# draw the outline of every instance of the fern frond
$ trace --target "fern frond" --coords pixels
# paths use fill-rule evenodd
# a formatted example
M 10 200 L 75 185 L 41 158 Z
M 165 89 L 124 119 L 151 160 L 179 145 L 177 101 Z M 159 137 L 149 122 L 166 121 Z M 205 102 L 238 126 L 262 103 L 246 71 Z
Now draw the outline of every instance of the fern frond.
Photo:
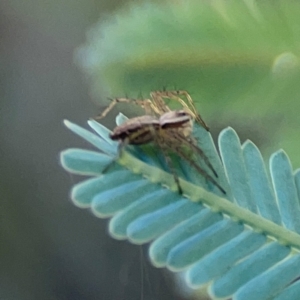
M 135 147 L 123 152 L 116 165 L 110 169 L 107 174 L 101 174 L 102 170 L 114 159 L 117 152 L 117 143 L 110 140 L 107 129 L 95 121 L 89 121 L 89 125 L 95 130 L 98 135 L 92 133 L 66 120 L 65 125 L 71 130 L 94 145 L 100 152 L 75 149 L 69 149 L 61 153 L 61 165 L 69 172 L 93 177 L 73 186 L 71 197 L 75 205 L 84 208 L 90 208 L 97 217 L 112 217 L 109 224 L 109 232 L 116 239 L 127 239 L 136 244 L 151 242 L 149 253 L 153 264 L 158 267 L 166 267 L 175 272 L 184 271 L 187 283 L 194 289 L 209 284 L 209 293 L 213 298 L 256 299 L 298 299 L 300 284 L 296 280 L 300 275 L 300 220 L 300 170 L 294 173 L 287 155 L 281 150 L 272 155 L 270 162 L 270 175 L 266 170 L 260 152 L 252 142 L 248 141 L 241 146 L 238 136 L 231 127 L 224 130 L 219 137 L 219 145 L 222 163 L 213 144 L 210 134 L 200 127 L 196 128 L 194 134 L 218 171 L 220 184 L 226 189 L 226 197 L 212 184 L 190 170 L 185 162 L 179 162 L 181 185 L 184 195 L 179 195 L 173 177 L 162 163 L 159 152 L 149 148 Z M 125 118 L 118 115 L 118 124 Z

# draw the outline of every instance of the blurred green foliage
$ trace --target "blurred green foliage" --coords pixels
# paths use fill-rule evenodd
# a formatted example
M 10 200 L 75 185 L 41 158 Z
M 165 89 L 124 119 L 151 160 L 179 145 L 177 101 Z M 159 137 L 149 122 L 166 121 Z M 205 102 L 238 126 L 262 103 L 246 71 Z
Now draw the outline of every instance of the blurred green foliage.
M 210 1 L 188 0 L 190 1 L 171 1 L 160 3 L 132 4 L 106 20 L 97 24 L 88 32 L 86 44 L 79 48 L 76 54 L 76 59 L 89 78 L 93 94 L 97 97 L 104 92 L 107 96 L 124 96 L 137 97 L 141 94 L 146 98 L 150 91 L 164 88 L 171 89 L 184 89 L 190 92 L 198 107 L 212 127 L 231 125 L 238 129 L 255 132 L 250 137 L 260 136 L 260 144 L 265 154 L 281 146 L 288 152 L 296 166 L 300 166 L 300 157 L 297 152 L 300 147 L 299 131 L 300 125 L 299 111 L 300 73 L 298 54 L 300 47 L 300 3 L 295 1 L 240 1 L 236 0 L 224 1 L 220 0 Z M 248 138 L 247 131 L 242 136 Z

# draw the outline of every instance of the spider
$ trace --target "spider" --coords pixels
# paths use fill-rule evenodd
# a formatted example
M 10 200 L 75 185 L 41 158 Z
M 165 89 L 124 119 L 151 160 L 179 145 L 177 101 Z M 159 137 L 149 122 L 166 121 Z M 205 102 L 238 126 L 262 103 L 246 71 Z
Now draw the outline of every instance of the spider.
M 219 188 L 222 193 L 226 194 L 225 190 L 221 187 L 213 177 L 198 164 L 192 158 L 194 152 L 201 156 L 216 178 L 218 176 L 208 158 L 202 150 L 197 146 L 196 142 L 191 135 L 193 126 L 194 119 L 208 131 L 208 127 L 196 110 L 194 106 L 191 98 L 187 92 L 183 91 L 176 91 L 176 96 L 173 91 L 169 92 L 165 91 L 163 92 L 152 92 L 151 94 L 153 101 L 148 99 L 144 100 L 136 100 L 124 98 L 114 99 L 109 107 L 101 114 L 100 118 L 104 117 L 118 102 L 133 102 L 139 105 L 145 109 L 146 113 L 151 113 L 142 116 L 129 119 L 121 125 L 116 127 L 110 135 L 111 139 L 119 141 L 119 156 L 126 145 L 140 145 L 152 142 L 159 146 L 173 175 L 178 188 L 179 193 L 182 193 L 178 176 L 173 165 L 172 160 L 169 155 L 169 152 L 174 152 L 180 157 L 187 161 L 201 174 Z M 164 102 L 164 98 L 174 99 L 180 103 L 184 109 L 180 110 L 171 110 Z M 188 106 L 178 95 L 185 95 L 189 102 Z M 188 153 L 187 149 L 193 153 Z M 110 165 L 104 170 L 106 171 Z

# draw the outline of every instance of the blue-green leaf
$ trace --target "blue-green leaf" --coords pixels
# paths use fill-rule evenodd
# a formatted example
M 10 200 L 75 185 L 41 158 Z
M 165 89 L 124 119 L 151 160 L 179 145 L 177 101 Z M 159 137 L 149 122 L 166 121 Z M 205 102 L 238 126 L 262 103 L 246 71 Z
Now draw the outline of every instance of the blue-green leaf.
M 191 169 L 186 161 L 176 161 L 183 195 L 179 194 L 174 178 L 163 161 L 163 157 L 153 144 L 146 147 L 130 147 L 118 156 L 118 144 L 109 140 L 109 130 L 93 121 L 88 124 L 100 135 L 99 137 L 76 125 L 66 122 L 69 128 L 98 148 L 101 152 L 73 149 L 66 150 L 61 153 L 61 164 L 67 171 L 93 177 L 74 186 L 71 193 L 71 197 L 75 205 L 92 209 L 97 217 L 112 217 L 109 226 L 110 234 L 117 239 L 127 239 L 136 244 L 151 242 L 150 257 L 156 267 L 166 267 L 174 271 L 186 270 L 186 281 L 193 289 L 208 285 L 210 294 L 213 298 L 256 299 L 294 299 L 300 289 L 298 283 L 293 283 L 300 275 L 300 251 L 299 220 L 300 170 L 293 172 L 287 155 L 282 151 L 273 154 L 270 160 L 270 175 L 266 170 L 261 154 L 255 145 L 249 141 L 241 145 L 238 136 L 232 128 L 225 129 L 219 136 L 219 145 L 222 161 L 218 155 L 209 133 L 196 126 L 194 134 L 217 171 L 219 184 L 227 191 L 225 196 L 215 186 Z M 125 118 L 119 115 L 118 122 L 122 122 Z M 114 162 L 113 166 L 106 168 Z
M 68 150 L 61 152 L 61 163 L 63 167 L 67 170 L 72 173 L 83 175 L 101 175 L 104 169 L 111 161 L 111 157 L 108 156 L 101 153 L 87 150 L 77 149 L 68 149 Z

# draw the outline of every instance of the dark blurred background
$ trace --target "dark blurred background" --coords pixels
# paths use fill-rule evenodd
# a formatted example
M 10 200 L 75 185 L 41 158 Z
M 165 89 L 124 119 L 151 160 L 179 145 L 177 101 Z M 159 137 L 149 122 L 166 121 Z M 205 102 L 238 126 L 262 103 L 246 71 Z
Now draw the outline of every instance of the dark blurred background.
M 151 300 L 186 299 L 192 296 L 183 293 L 173 275 L 166 271 L 153 268 L 148 261 L 147 248 L 113 240 L 107 233 L 107 220 L 98 219 L 89 212 L 76 208 L 69 199 L 69 191 L 81 178 L 70 175 L 59 166 L 59 152 L 70 147 L 91 147 L 63 126 L 62 120 L 67 119 L 84 127 L 88 118 L 99 113 L 107 103 L 105 96 L 122 96 L 129 91 L 136 97 L 141 90 L 161 89 L 164 85 L 181 83 L 177 88 L 191 90 L 215 137 L 222 128 L 230 125 L 236 129 L 242 141 L 249 138 L 263 151 L 264 159 L 280 147 L 286 149 L 295 168 L 299 165 L 300 128 L 299 107 L 300 80 L 299 45 L 300 24 L 296 2 L 269 1 L 269 6 L 255 6 L 256 1 L 224 1 L 235 4 L 226 11 L 222 1 L 212 1 L 216 8 L 206 7 L 207 1 L 188 0 L 194 5 L 205 4 L 198 11 L 188 4 L 184 11 L 180 5 L 185 1 L 168 1 L 173 5 L 171 13 L 168 6 L 161 10 L 162 1 L 154 1 L 154 5 L 142 6 L 143 1 L 133 1 L 132 10 L 121 9 L 127 1 L 81 0 L 49 1 L 29 0 L 25 1 L 1 0 L 0 5 L 0 181 L 0 300 L 49 299 L 53 300 L 102 299 Z M 86 31 L 99 20 L 110 34 L 103 38 L 101 30 L 94 30 L 95 41 L 89 41 L 80 60 L 86 75 L 74 63 L 74 50 L 86 41 Z M 112 114 L 103 123 L 112 127 L 114 122 Z M 98 80 L 105 73 L 107 85 Z M 102 42 L 97 45 L 97 34 Z M 119 18 L 113 17 L 117 10 Z
M 63 126 L 62 121 L 65 117 L 84 126 L 89 117 L 94 115 L 100 110 L 89 97 L 88 88 L 80 71 L 73 62 L 73 53 L 75 48 L 84 42 L 86 29 L 92 24 L 115 10 L 117 6 L 123 5 L 124 1 L 79 0 L 51 1 L 27 0 L 29 1 L 3 0 L 0 3 L 0 123 L 1 156 L 0 161 L 0 213 L 1 217 L 0 240 L 0 299 L 12 300 L 53 299 L 183 299 L 174 292 L 173 280 L 166 272 L 150 267 L 145 249 L 114 240 L 107 235 L 107 221 L 95 218 L 91 213 L 76 208 L 71 202 L 68 195 L 71 187 L 78 179 L 67 174 L 59 165 L 59 151 L 72 146 L 88 146 Z

